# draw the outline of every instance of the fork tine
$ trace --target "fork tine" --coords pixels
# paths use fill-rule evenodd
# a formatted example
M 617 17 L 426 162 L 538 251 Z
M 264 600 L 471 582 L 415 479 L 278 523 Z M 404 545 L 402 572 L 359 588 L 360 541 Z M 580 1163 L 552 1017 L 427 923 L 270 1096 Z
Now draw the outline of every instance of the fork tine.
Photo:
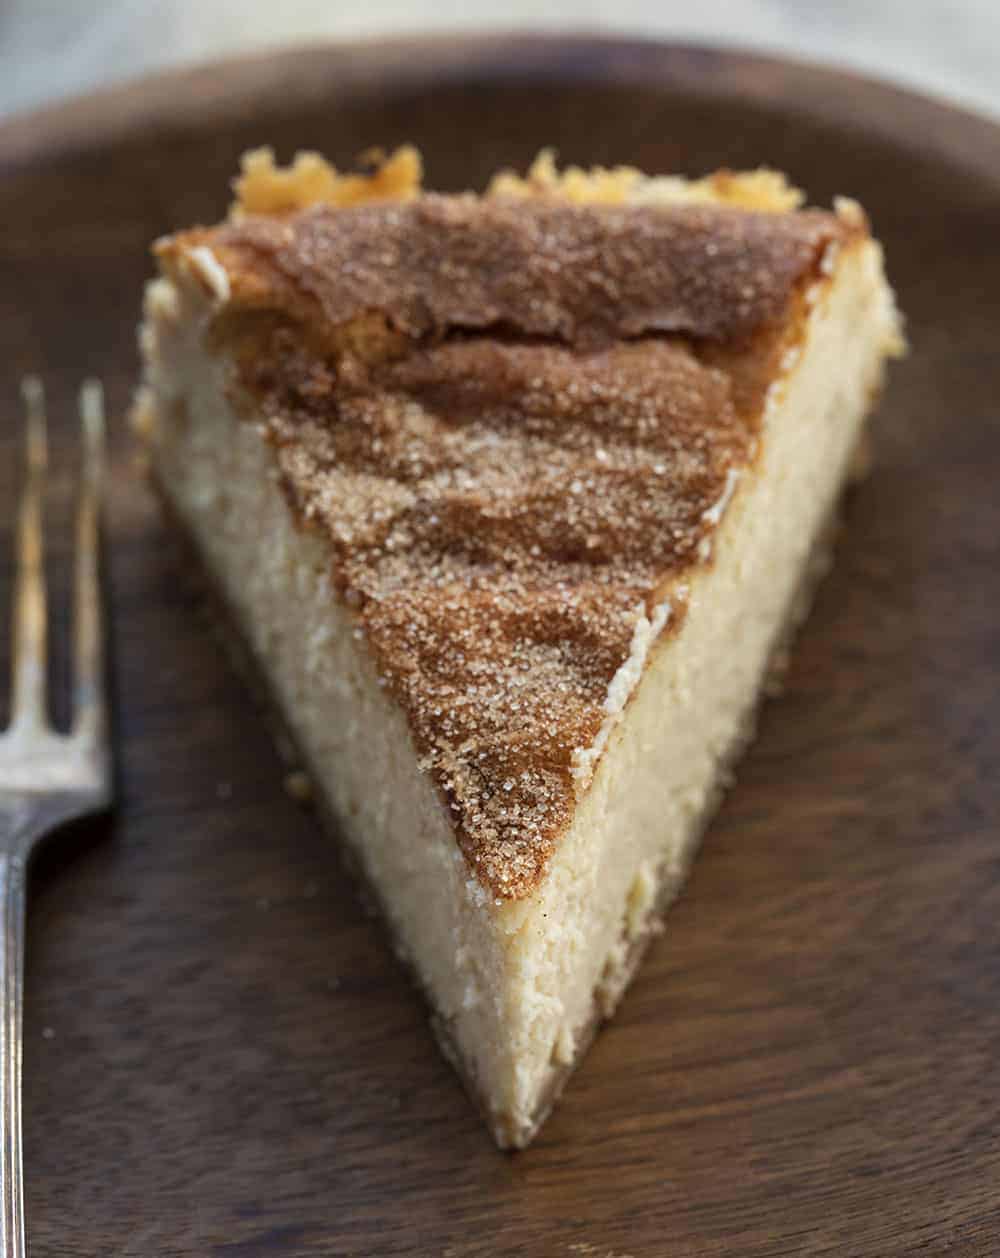
M 46 726 L 47 617 L 42 524 L 43 501 L 47 456 L 46 425 L 44 391 L 40 380 L 33 376 L 22 380 L 21 391 L 26 410 L 25 476 L 18 513 L 17 559 L 18 565 L 14 602 L 11 727 L 32 730 Z
M 81 388 L 80 403 L 84 447 L 81 486 L 77 515 L 76 542 L 74 646 L 74 703 L 73 734 L 95 742 L 102 735 L 106 718 L 103 676 L 103 636 L 99 565 L 101 497 L 104 442 L 104 410 L 102 385 L 96 380 L 86 380 Z

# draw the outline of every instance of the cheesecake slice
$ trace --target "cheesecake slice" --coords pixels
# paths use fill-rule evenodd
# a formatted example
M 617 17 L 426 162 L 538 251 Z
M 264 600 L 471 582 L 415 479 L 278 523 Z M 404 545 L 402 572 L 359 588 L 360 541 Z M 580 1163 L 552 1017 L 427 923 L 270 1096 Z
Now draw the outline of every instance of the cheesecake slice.
M 364 175 L 342 176 L 313 154 L 281 170 L 265 150 L 247 156 L 229 221 L 161 239 L 141 337 L 146 373 L 135 410 L 168 511 L 195 546 L 339 835 L 382 909 L 394 942 L 426 992 L 443 1049 L 457 1066 L 501 1147 L 528 1144 L 602 1019 L 609 1017 L 678 887 L 752 725 L 755 705 L 824 564 L 839 494 L 852 473 L 887 357 L 901 350 L 901 330 L 877 245 L 860 206 L 844 199 L 831 212 L 800 208 L 801 196 L 774 172 L 655 179 L 630 169 L 559 172 L 545 153 L 524 178 L 503 172 L 482 196 L 422 192 L 419 155 L 405 148 Z

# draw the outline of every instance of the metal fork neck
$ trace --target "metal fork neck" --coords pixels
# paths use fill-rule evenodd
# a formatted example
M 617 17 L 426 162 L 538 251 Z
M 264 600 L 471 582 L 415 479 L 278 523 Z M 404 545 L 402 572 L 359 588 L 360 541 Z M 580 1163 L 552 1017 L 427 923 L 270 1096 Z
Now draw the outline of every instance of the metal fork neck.
M 3 1125 L 0 1140 L 0 1258 L 23 1258 L 25 1251 L 21 1101 L 21 1066 L 24 954 L 26 861 L 22 854 L 1 853 L 0 858 L 0 1119 Z

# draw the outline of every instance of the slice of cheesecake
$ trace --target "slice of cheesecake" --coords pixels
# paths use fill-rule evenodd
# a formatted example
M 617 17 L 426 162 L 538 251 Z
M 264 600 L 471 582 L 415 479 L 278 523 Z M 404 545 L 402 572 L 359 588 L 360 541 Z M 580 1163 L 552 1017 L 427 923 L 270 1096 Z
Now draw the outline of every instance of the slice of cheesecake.
M 149 438 L 156 483 L 219 589 L 327 809 L 430 1001 L 438 1034 L 504 1147 L 529 1142 L 601 1019 L 610 1015 L 688 865 L 741 746 L 775 657 L 804 611 L 887 359 L 901 348 L 899 321 L 864 214 L 854 202 L 808 211 L 779 175 L 719 173 L 697 183 L 621 170 L 559 173 L 545 154 L 524 179 L 502 173 L 484 196 L 421 193 L 419 157 L 404 149 L 367 176 L 341 176 L 312 154 L 281 171 L 265 151 L 249 155 L 229 222 L 160 240 L 142 335 L 146 374 L 136 413 Z

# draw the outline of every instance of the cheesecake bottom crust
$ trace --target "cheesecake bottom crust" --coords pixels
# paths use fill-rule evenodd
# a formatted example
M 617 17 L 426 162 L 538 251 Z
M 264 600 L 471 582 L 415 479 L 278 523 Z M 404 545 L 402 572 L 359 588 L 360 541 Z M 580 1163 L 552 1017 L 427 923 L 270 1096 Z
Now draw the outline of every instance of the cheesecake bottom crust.
M 438 1015 L 426 987 L 397 939 L 391 938 L 394 951 L 431 1009 L 431 1027 L 442 1051 L 454 1068 L 501 1149 L 524 1148 L 530 1143 L 552 1109 L 603 1022 L 609 1020 L 654 938 L 663 931 L 662 918 L 681 890 L 702 837 L 732 780 L 731 769 L 753 737 L 757 713 L 764 699 L 779 692 L 792 641 L 810 609 L 817 587 L 830 566 L 840 512 L 839 501 L 815 544 L 770 655 L 770 664 L 754 705 L 728 748 L 716 785 L 683 841 L 684 864 L 659 870 L 654 898 L 638 928 L 627 932 L 624 921 L 618 962 L 594 990 L 591 1014 L 575 1036 L 571 1059 L 557 1068 L 528 1123 L 493 1109 L 458 1051 L 447 1020 Z M 185 525 L 154 473 L 151 478 L 168 522 L 184 553 L 184 570 L 206 609 L 207 617 L 238 673 L 243 677 L 261 707 L 280 754 L 294 768 L 305 768 L 317 785 L 321 779 L 289 729 L 265 671 L 251 649 L 224 591 L 204 560 L 198 542 Z M 323 828 L 336 839 L 343 863 L 356 884 L 365 907 L 388 925 L 391 919 L 378 892 L 343 833 L 334 808 L 321 789 L 311 793 Z M 846 483 L 848 487 L 868 469 L 868 437 L 863 433 Z

